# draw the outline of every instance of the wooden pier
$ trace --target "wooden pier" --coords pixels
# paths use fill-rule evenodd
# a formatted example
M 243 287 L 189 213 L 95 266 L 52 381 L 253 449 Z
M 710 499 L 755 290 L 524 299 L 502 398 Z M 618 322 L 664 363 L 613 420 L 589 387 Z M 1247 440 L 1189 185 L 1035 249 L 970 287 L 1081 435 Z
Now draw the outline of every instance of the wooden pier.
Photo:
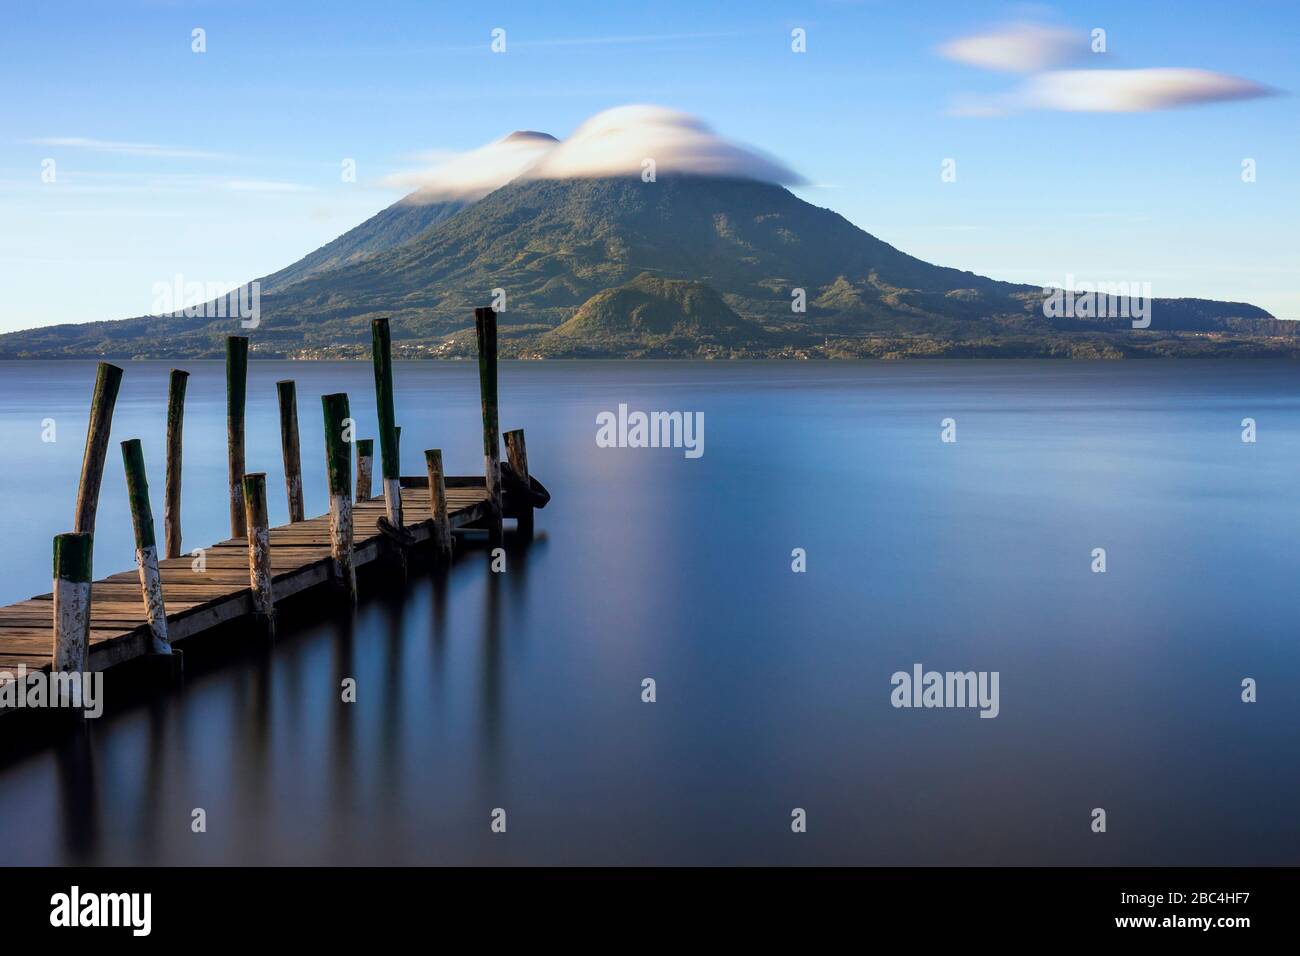
M 78 580 L 76 556 L 91 545 L 98 492 L 121 370 L 102 362 L 96 384 L 73 532 L 56 537 L 54 591 L 0 609 L 0 681 L 11 680 L 21 671 L 71 670 L 100 671 L 137 657 L 170 655 L 172 644 L 230 622 L 247 620 L 252 630 L 272 629 L 276 603 L 320 587 L 342 604 L 355 600 L 355 569 L 382 559 L 402 569 L 406 551 L 424 546 L 441 565 L 451 558 L 452 530 L 476 527 L 499 539 L 501 516 L 516 518 L 522 530 L 531 530 L 533 508 L 543 506 L 549 496 L 528 473 L 522 432 L 509 432 L 510 464 L 502 465 L 490 446 L 498 441 L 494 312 L 481 308 L 475 315 L 484 349 L 480 359 L 486 473 L 482 476 L 443 476 L 441 449 L 426 450 L 427 476 L 399 476 L 387 319 L 374 321 L 376 391 L 379 405 L 379 442 L 384 452 L 382 495 L 370 499 L 372 439 L 359 439 L 344 394 L 321 396 L 330 497 L 329 514 L 297 521 L 302 514 L 296 397 L 292 382 L 278 382 L 284 477 L 292 523 L 265 528 L 266 488 L 281 486 L 263 473 L 244 474 L 244 419 L 247 340 L 231 337 L 227 366 L 231 538 L 200 550 L 180 542 L 180 466 L 185 372 L 173 371 L 168 415 L 165 528 L 167 557 L 159 558 L 139 441 L 122 442 L 136 536 L 136 568 L 88 583 L 89 574 Z M 358 481 L 353 502 L 352 459 L 355 444 Z

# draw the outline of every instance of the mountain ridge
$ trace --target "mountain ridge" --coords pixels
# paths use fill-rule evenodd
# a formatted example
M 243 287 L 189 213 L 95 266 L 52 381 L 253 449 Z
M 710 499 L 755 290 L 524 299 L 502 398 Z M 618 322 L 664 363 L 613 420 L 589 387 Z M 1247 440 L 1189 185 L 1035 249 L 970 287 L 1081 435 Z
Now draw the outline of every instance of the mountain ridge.
M 734 336 L 686 337 L 671 353 L 750 356 L 1067 355 L 1291 353 L 1292 330 L 1253 305 L 1197 299 L 1153 299 L 1153 330 L 1132 331 L 1128 319 L 1063 320 L 1044 316 L 1042 287 L 1010 283 L 922 261 L 863 231 L 836 212 L 813 205 L 775 184 L 737 178 L 678 175 L 647 183 L 635 177 L 554 180 L 516 179 L 478 199 L 419 205 L 402 200 L 266 280 L 259 328 L 243 333 L 228 319 L 145 317 L 0 335 L 0 356 L 220 355 L 225 334 L 251 334 L 255 353 L 304 357 L 348 356 L 365 346 L 370 318 L 386 314 L 393 322 L 394 345 L 414 357 L 463 355 L 472 308 L 504 295 L 503 345 L 520 356 L 547 357 L 566 338 L 574 347 L 570 354 L 638 354 L 647 342 L 573 341 L 570 335 L 552 335 L 598 294 L 626 286 L 641 276 L 692 283 L 712 291 L 739 321 Z

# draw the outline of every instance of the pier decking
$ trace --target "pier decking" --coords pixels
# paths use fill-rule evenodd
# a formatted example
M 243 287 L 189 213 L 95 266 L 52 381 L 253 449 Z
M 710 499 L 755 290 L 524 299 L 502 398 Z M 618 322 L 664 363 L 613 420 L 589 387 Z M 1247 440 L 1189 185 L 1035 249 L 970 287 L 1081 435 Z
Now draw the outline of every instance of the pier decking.
M 173 642 L 253 613 L 247 540 L 235 537 L 204 549 L 205 571 L 194 571 L 195 558 L 187 556 L 159 561 L 169 634 Z M 92 588 L 89 669 L 99 670 L 148 653 L 150 630 L 137 570 L 128 570 L 94 582 Z M 270 529 L 273 588 L 276 602 L 312 588 L 331 586 L 331 556 L 329 515 Z M 16 673 L 20 664 L 30 672 L 49 668 L 52 660 L 53 593 L 47 593 L 0 609 L 0 672 Z M 354 564 L 359 567 L 377 559 L 391 545 L 378 528 L 378 519 L 385 514 L 385 499 L 376 497 L 354 504 Z M 484 477 L 447 477 L 447 508 L 452 528 L 461 528 L 485 518 L 488 499 Z M 433 533 L 429 491 L 426 478 L 403 478 L 401 492 L 404 524 L 417 543 L 427 541 Z
M 175 674 L 182 658 L 173 654 L 172 644 L 232 621 L 248 619 L 252 628 L 273 635 L 276 604 L 312 588 L 329 589 L 349 603 L 357 599 L 356 568 L 386 556 L 403 569 L 406 552 L 426 542 L 441 567 L 452 558 L 452 530 L 472 525 L 486 530 L 490 541 L 500 543 L 503 517 L 515 518 L 522 533 L 532 533 L 534 507 L 544 507 L 550 495 L 530 473 L 522 429 L 505 433 L 509 464 L 501 462 L 497 401 L 496 313 L 490 308 L 475 309 L 485 469 L 484 477 L 447 477 L 440 448 L 425 448 L 426 477 L 400 477 L 398 453 L 401 429 L 396 425 L 389 324 L 384 317 L 371 322 L 382 473 L 381 494 L 371 496 L 374 440 L 358 438 L 346 393 L 321 395 L 330 503 L 329 514 L 304 521 L 297 395 L 294 381 L 278 381 L 281 442 L 290 524 L 268 528 L 266 471 L 245 471 L 245 410 L 249 340 L 233 335 L 227 339 L 227 445 L 231 538 L 199 550 L 181 544 L 182 435 L 187 372 L 174 368 L 169 378 L 164 523 L 165 549 L 159 549 L 141 440 L 133 438 L 120 442 L 135 540 L 136 568 L 92 581 L 94 526 L 121 368 L 100 362 L 97 372 L 72 532 L 54 536 L 53 591 L 0 609 L 0 686 L 24 671 L 94 672 L 145 655 L 170 660 Z M 356 489 L 354 502 L 352 464 L 355 450 Z

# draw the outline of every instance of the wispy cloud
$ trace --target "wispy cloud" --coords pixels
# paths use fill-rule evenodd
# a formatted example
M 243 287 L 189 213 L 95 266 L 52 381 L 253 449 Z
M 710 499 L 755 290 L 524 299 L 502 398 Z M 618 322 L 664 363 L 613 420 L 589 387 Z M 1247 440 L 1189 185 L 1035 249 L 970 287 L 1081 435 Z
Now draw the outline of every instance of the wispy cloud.
M 247 178 L 236 179 L 205 174 L 187 173 L 160 173 L 140 171 L 117 172 L 75 171 L 61 173 L 56 184 L 45 184 L 35 175 L 20 179 L 0 179 L 0 192 L 41 196 L 45 200 L 55 197 L 78 195 L 95 196 L 134 195 L 154 197 L 165 195 L 169 197 L 227 192 L 256 193 L 303 193 L 320 191 L 318 186 L 283 180 Z
M 940 46 L 937 51 L 946 58 L 972 66 L 1001 72 L 1028 73 L 1062 65 L 1079 60 L 1089 52 L 1088 37 L 1083 31 L 1030 23 L 1017 23 L 988 32 L 958 38 Z
M 950 59 L 992 71 L 1028 74 L 1018 86 L 996 94 L 961 94 L 949 111 L 952 115 L 975 117 L 1000 116 L 1024 110 L 1046 110 L 1072 112 L 1146 112 L 1198 104 L 1256 98 L 1275 94 L 1276 90 L 1247 79 L 1197 68 L 1177 67 L 1126 69 L 1055 69 L 1063 65 L 1089 57 L 1091 35 L 1084 31 L 1031 23 L 1022 23 L 992 31 L 959 38 L 942 45 L 937 52 Z M 1095 52 L 1104 54 L 1104 43 Z
M 21 141 L 28 145 L 38 145 L 87 150 L 98 152 L 126 155 L 162 158 L 210 159 L 230 158 L 224 154 L 157 144 L 114 141 L 83 137 L 41 137 Z
M 532 39 L 527 31 L 520 29 L 508 29 L 508 49 L 605 46 L 610 45 L 650 45 L 670 43 L 683 43 L 761 35 L 760 31 L 674 32 L 670 33 L 616 34 L 596 36 L 553 37 Z M 391 57 L 480 55 L 489 49 L 489 38 L 485 35 L 481 41 L 467 44 L 366 47 L 350 45 L 345 48 L 287 48 L 281 51 L 281 55 L 315 57 Z
M 1185 68 L 1146 68 L 1148 69 L 1051 71 L 1030 77 L 1022 91 L 1023 102 L 1030 108 L 1085 112 L 1144 112 L 1204 103 L 1255 98 L 1272 95 L 1275 90 L 1246 79 L 1199 69 Z
M 381 180 L 381 185 L 417 189 L 410 200 L 419 203 L 431 203 L 450 199 L 475 200 L 505 184 L 557 145 L 557 140 L 548 134 L 534 131 L 517 131 L 505 137 L 464 153 L 455 153 L 444 150 L 427 150 L 415 156 L 432 164 L 423 168 L 395 173 Z
M 985 95 L 968 93 L 962 93 L 957 96 L 947 112 L 951 116 L 978 118 L 997 117 L 1006 115 L 1018 108 L 1014 96 L 1006 94 Z

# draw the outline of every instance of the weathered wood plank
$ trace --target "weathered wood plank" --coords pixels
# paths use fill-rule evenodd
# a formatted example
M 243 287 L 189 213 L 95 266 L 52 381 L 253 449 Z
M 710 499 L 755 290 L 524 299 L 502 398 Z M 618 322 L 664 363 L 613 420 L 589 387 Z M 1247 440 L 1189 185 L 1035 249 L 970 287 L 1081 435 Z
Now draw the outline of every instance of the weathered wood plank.
M 158 560 L 168 636 L 173 643 L 254 613 L 254 594 L 250 584 L 248 539 L 236 536 L 203 550 L 204 571 L 194 571 L 195 558 L 187 556 Z M 137 572 L 122 571 L 90 584 L 87 667 L 98 671 L 149 652 L 151 632 Z M 329 516 L 269 530 L 270 569 L 275 603 L 336 579 Z M 0 608 L 0 671 L 49 669 L 53 647 L 54 595 L 52 591 Z M 376 524 L 389 510 L 383 498 L 353 504 L 352 562 L 355 568 L 379 559 L 392 548 Z M 489 513 L 490 505 L 484 478 L 446 476 L 447 521 L 453 528 L 480 523 Z M 417 543 L 427 541 L 435 534 L 433 518 L 437 510 L 430 498 L 428 477 L 401 479 L 400 497 L 406 529 Z

